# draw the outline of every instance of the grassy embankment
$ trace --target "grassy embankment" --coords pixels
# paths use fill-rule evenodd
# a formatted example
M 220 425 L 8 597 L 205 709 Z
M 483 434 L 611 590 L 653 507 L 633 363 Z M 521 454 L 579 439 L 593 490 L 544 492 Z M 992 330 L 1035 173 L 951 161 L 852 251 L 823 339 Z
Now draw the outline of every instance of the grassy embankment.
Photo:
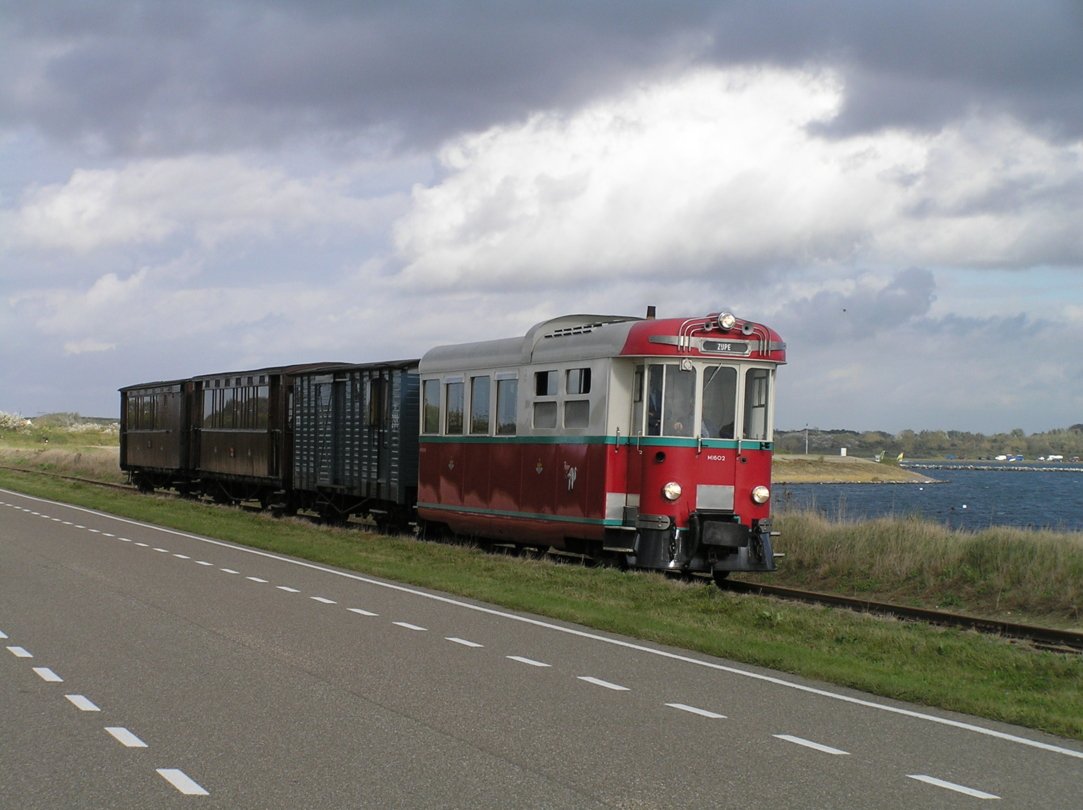
M 997 719 L 1083 740 L 1083 658 L 1033 650 L 986 636 L 722 592 L 714 588 L 660 577 L 485 554 L 473 548 L 384 538 L 354 530 L 333 529 L 164 497 L 146 497 L 0 470 L 0 486 L 437 589 L 648 640 L 782 670 L 891 697 Z M 804 515 L 784 517 L 779 548 L 787 553 L 783 573 L 767 581 L 792 581 L 826 590 L 894 596 L 920 604 L 993 604 L 1061 624 L 1078 622 L 1083 564 L 1083 540 L 1079 536 L 1024 533 L 961 535 L 908 519 L 841 526 Z M 74 443 L 63 452 L 54 438 L 49 448 L 0 446 L 0 463 L 116 480 L 115 451 Z

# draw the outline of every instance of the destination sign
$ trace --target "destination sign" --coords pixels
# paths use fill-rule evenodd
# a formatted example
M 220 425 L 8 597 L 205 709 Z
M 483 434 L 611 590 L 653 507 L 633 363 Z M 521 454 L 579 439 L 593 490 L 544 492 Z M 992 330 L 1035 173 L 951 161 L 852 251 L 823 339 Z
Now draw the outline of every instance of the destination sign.
M 701 351 L 705 353 L 730 354 L 741 354 L 746 355 L 750 353 L 750 345 L 748 341 L 743 341 L 703 340 L 701 344 Z

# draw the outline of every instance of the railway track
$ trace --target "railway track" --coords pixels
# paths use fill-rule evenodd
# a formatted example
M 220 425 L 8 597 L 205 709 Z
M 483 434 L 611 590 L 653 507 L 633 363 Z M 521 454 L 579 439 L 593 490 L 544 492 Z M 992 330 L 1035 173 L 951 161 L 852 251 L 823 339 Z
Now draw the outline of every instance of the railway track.
M 928 609 L 911 607 L 856 598 L 730 579 L 725 581 L 725 587 L 734 592 L 770 596 L 791 601 L 845 608 L 860 612 L 891 616 L 901 619 L 975 631 L 1027 642 L 1039 648 L 1057 652 L 1083 654 L 1083 632 L 1060 630 Z
M 725 581 L 725 588 L 733 592 L 769 596 L 791 601 L 837 607 L 863 612 L 996 635 L 1029 643 L 1038 648 L 1063 653 L 1083 654 L 1083 632 L 1055 629 L 963 615 L 954 613 L 873 601 L 867 599 L 808 591 L 781 586 L 747 582 L 731 578 Z M 0 469 L 33 474 L 132 492 L 137 491 L 133 485 L 109 482 L 69 475 L 1 465 Z

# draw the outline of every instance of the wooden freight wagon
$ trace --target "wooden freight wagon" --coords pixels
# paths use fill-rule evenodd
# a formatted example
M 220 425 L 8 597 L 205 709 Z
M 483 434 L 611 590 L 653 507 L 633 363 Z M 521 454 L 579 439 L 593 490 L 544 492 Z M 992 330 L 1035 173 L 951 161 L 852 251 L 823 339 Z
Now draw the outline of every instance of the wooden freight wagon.
M 120 389 L 121 398 L 120 419 L 120 467 L 141 490 L 149 491 L 156 487 L 169 487 L 184 483 L 190 478 L 189 439 L 188 427 L 189 419 L 185 379 L 138 384 Z

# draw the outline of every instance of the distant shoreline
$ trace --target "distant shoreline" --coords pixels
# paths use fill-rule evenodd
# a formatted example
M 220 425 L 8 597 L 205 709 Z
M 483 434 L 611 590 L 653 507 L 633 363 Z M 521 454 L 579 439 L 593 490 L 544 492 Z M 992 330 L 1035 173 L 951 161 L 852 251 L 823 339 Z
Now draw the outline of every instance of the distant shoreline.
M 885 464 L 862 458 L 843 456 L 775 454 L 773 464 L 772 481 L 777 484 L 884 483 L 937 483 L 936 479 L 893 464 Z

